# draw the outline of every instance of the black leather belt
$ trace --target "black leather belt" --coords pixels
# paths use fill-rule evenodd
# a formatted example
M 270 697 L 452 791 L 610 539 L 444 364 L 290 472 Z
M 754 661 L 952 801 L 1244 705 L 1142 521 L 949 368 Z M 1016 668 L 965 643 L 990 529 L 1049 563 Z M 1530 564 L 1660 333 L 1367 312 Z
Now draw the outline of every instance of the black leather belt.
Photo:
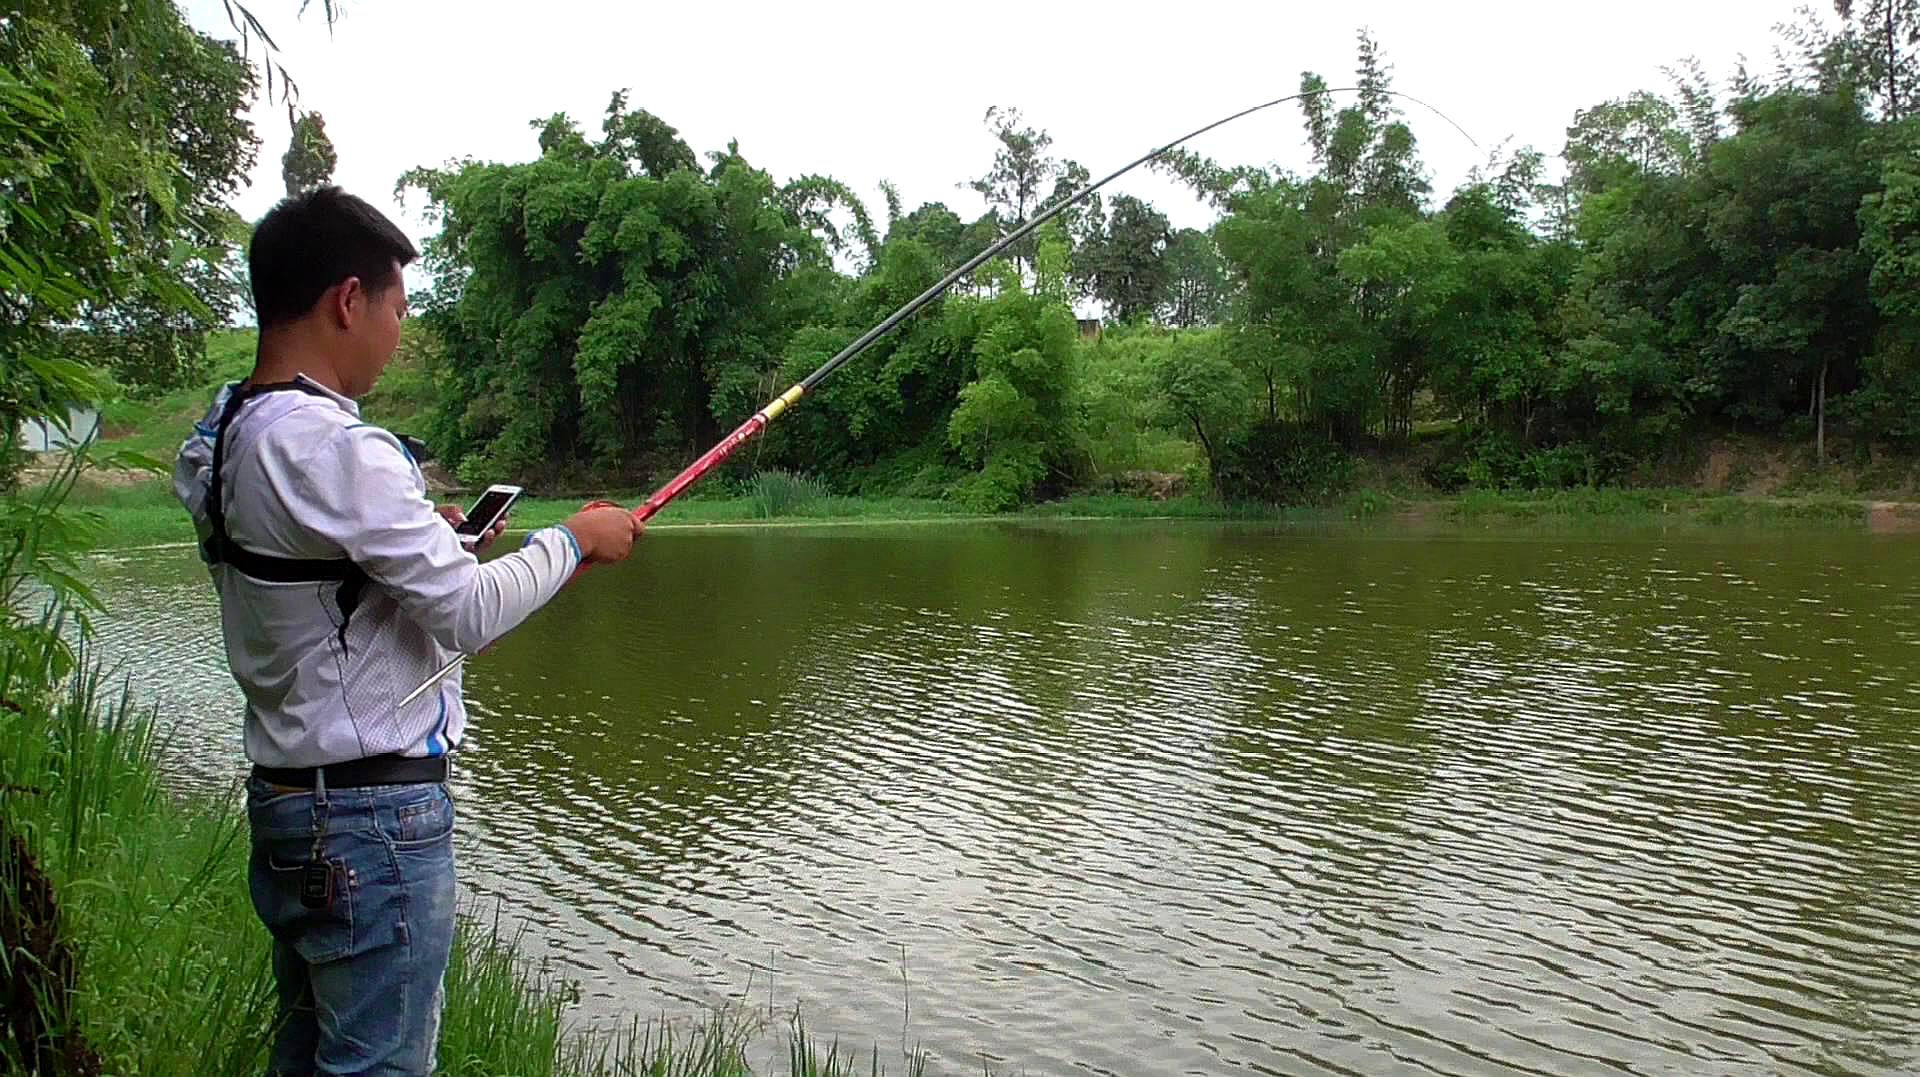
M 316 770 L 323 770 L 326 787 L 330 789 L 385 785 L 446 782 L 449 771 L 447 757 L 418 758 L 385 755 L 326 765 L 322 768 L 279 768 L 256 765 L 251 769 L 253 777 L 274 785 L 309 789 L 314 787 Z

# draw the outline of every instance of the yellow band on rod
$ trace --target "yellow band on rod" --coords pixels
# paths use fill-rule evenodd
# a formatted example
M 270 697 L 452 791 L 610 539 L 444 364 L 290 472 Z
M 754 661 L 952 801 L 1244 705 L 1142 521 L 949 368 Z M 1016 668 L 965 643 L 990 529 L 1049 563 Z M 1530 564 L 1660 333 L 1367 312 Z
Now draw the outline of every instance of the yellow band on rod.
M 801 397 L 805 391 L 802 385 L 796 385 L 764 408 L 763 412 L 769 422 L 776 418 Z

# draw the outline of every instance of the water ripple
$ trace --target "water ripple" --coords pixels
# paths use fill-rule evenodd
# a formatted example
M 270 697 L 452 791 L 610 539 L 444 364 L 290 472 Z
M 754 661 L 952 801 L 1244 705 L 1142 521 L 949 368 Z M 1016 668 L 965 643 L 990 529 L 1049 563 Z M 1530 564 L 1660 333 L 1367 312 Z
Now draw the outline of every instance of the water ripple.
M 1915 727 L 1920 550 L 1864 540 L 1631 543 L 1300 536 L 1262 527 L 1113 527 L 656 536 L 618 581 L 582 588 L 495 649 L 468 675 L 475 729 L 459 781 L 466 888 L 529 926 L 528 945 L 584 984 L 584 1017 L 672 1012 L 731 999 L 805 1007 L 811 1028 L 851 1043 L 918 1041 L 947 1072 L 999 1065 L 1035 1073 L 1904 1074 L 1920 1063 L 1920 727 Z M 139 670 L 165 670 L 164 704 L 191 716 L 178 743 L 184 758 L 238 753 L 206 588 L 190 565 L 162 557 L 110 566 L 108 646 Z

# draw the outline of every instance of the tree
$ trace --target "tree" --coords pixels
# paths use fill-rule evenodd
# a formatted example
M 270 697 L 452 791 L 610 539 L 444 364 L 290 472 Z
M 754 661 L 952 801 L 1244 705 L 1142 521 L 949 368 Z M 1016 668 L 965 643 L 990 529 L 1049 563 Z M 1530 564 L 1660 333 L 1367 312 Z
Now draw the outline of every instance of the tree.
M 1869 284 L 1871 298 L 1882 320 L 1881 334 L 1866 362 L 1866 382 L 1854 407 L 1869 418 L 1873 432 L 1894 438 L 1908 445 L 1920 443 L 1920 162 L 1920 119 L 1910 119 L 1885 133 L 1887 143 L 1881 165 L 1880 190 L 1865 197 L 1860 215 L 1863 253 L 1872 260 Z
M 766 458 L 780 465 L 858 485 L 857 474 L 893 457 L 918 453 L 929 474 L 945 473 L 948 418 L 971 371 L 966 340 L 950 333 L 943 296 L 891 334 L 875 342 L 856 363 L 848 364 L 766 435 Z M 828 308 L 796 330 L 786 348 L 779 381 L 783 385 L 798 381 L 870 327 L 933 284 L 963 257 L 964 225 L 944 206 L 930 203 L 899 219 L 890 230 L 872 267 L 858 280 L 839 280 Z M 918 488 L 920 496 L 934 496 L 945 491 L 937 478 L 933 489 Z
M 231 47 L 193 31 L 170 3 L 114 5 L 76 1 L 36 6 L 34 14 L 0 21 L 0 64 L 20 84 L 38 89 L 71 140 L 67 154 L 24 150 L 37 163 L 6 181 L 6 204 L 32 211 L 44 205 L 44 253 L 81 276 L 86 300 L 62 312 L 16 297 L 7 322 L 46 343 L 57 336 L 60 351 L 100 363 L 126 384 L 157 389 L 187 382 L 204 362 L 203 333 L 230 315 L 233 304 L 219 274 L 231 248 L 227 206 L 253 159 L 257 142 L 243 114 L 253 91 L 252 71 Z M 57 191 L 80 191 L 101 183 L 100 191 L 75 194 L 83 213 L 69 216 Z
M 1695 149 L 1686 133 L 1678 125 L 1679 113 L 1672 103 L 1657 95 L 1643 91 L 1576 112 L 1574 124 L 1568 127 L 1562 156 L 1568 169 L 1567 184 L 1577 199 L 1601 195 L 1640 175 L 1676 175 L 1694 158 Z
M 469 474 L 587 469 L 647 473 L 718 439 L 720 427 L 746 419 L 770 389 L 792 328 L 821 312 L 829 294 L 825 253 L 771 179 L 728 147 L 704 171 L 672 127 L 613 94 L 596 140 L 563 115 L 535 122 L 542 156 L 523 165 L 468 163 L 451 170 L 417 170 L 402 178 L 401 189 L 423 191 L 442 229 L 429 241 L 426 262 L 436 281 L 424 313 L 446 342 L 442 408 L 433 436 Z
M 1166 299 L 1170 278 L 1166 255 L 1173 234 L 1167 218 L 1144 202 L 1126 194 L 1115 197 L 1111 215 L 1101 231 L 1089 238 L 1077 255 L 1075 265 L 1084 281 L 1084 292 L 1102 303 L 1110 319 L 1123 324 L 1153 313 Z
M 1425 382 L 1430 354 L 1427 335 L 1449 290 L 1457 262 L 1441 228 L 1432 220 L 1418 220 L 1373 228 L 1362 241 L 1340 252 L 1338 263 L 1341 279 L 1370 298 L 1369 331 L 1372 365 L 1386 406 L 1383 433 L 1389 440 L 1403 442 L 1411 437 L 1412 397 Z
M 961 389 L 948 426 L 949 442 L 976 471 L 955 490 L 961 502 L 976 511 L 1000 511 L 1025 501 L 1051 478 L 1067 474 L 1074 434 L 1069 420 L 1070 386 L 1077 325 L 1066 301 L 1067 243 L 1058 228 L 1043 227 L 1034 288 L 1025 289 L 1012 266 L 997 262 L 1003 279 L 995 297 L 988 300 L 962 299 L 947 306 L 948 336 L 969 342 L 975 377 Z
M 1835 9 L 1845 24 L 1847 38 L 1859 59 L 1863 74 L 1878 100 L 1880 116 L 1896 123 L 1912 111 L 1920 91 L 1920 0 L 1834 0 Z
M 1390 92 L 1390 70 L 1370 33 L 1360 32 L 1356 81 L 1361 93 L 1354 105 L 1335 111 L 1323 78 L 1310 72 L 1302 76 L 1302 109 L 1319 173 L 1298 184 L 1272 190 L 1275 197 L 1246 199 L 1219 231 L 1223 255 L 1244 260 L 1236 275 L 1247 285 L 1242 353 L 1264 366 L 1263 380 L 1274 386 L 1276 365 L 1284 368 L 1303 421 L 1342 444 L 1352 444 L 1376 427 L 1392 435 L 1410 428 L 1412 384 L 1406 376 L 1411 354 L 1390 347 L 1384 329 L 1394 297 L 1362 279 L 1340 276 L 1339 253 L 1378 229 L 1404 227 L 1420 218 L 1428 188 L 1411 130 L 1400 120 Z M 1249 260 L 1247 240 L 1264 233 L 1293 253 L 1297 266 L 1281 267 L 1268 252 Z M 1243 215 L 1268 218 L 1245 231 L 1228 229 L 1228 222 Z
M 1102 194 L 1095 193 L 1083 201 L 1066 207 L 1054 219 L 1068 243 L 1070 251 L 1077 253 L 1102 232 L 1106 225 L 1106 213 Z M 1036 210 L 1043 210 L 1071 197 L 1092 182 L 1087 169 L 1076 161 L 1068 160 L 1059 164 L 1052 191 Z
M 1225 264 L 1211 235 L 1198 229 L 1182 229 L 1173 236 L 1164 261 L 1169 283 L 1159 314 L 1164 323 L 1181 329 L 1217 324 L 1226 316 L 1232 288 Z
M 1377 42 L 1367 30 L 1358 33 L 1356 84 L 1361 91 L 1356 104 L 1336 112 L 1325 78 L 1308 71 L 1301 79 L 1301 105 L 1314 158 L 1321 169 L 1318 179 L 1322 196 L 1337 200 L 1342 216 L 1382 208 L 1417 213 L 1429 187 L 1418 160 L 1416 141 L 1409 127 L 1398 119 L 1399 113 L 1391 94 L 1391 68 L 1385 62 Z
M 304 112 L 294 122 L 289 146 L 282 159 L 282 175 L 288 197 L 299 195 L 327 185 L 337 164 L 337 153 L 325 130 L 324 119 L 319 112 Z
M 61 677 L 73 665 L 69 628 L 87 632 L 89 611 L 99 607 L 77 574 L 76 555 L 99 521 L 61 505 L 84 466 L 134 462 L 90 450 L 69 455 L 50 482 L 29 494 L 20 490 L 19 424 L 31 419 L 64 426 L 71 409 L 99 404 L 113 389 L 101 366 L 84 361 L 73 346 L 80 331 L 116 318 L 165 329 L 173 318 L 205 317 L 213 312 L 194 292 L 196 268 L 218 258 L 219 214 L 249 162 L 253 142 L 239 107 L 251 93 L 251 72 L 230 49 L 193 32 L 170 3 L 76 3 L 37 4 L 0 19 L 0 305 L 0 667 Z M 30 673 L 13 681 L 14 695 L 33 690 Z
M 1697 57 L 1688 57 L 1677 67 L 1663 68 L 1679 102 L 1679 116 L 1685 123 L 1693 162 L 1697 164 L 1705 162 L 1712 148 L 1722 136 L 1722 107 L 1718 93 Z
M 1165 424 L 1190 430 L 1205 455 L 1210 478 L 1218 483 L 1227 438 L 1249 418 L 1248 392 L 1239 369 L 1226 356 L 1225 337 L 1217 329 L 1171 334 L 1149 364 L 1149 376 Z
M 253 88 L 251 71 L 231 48 L 194 32 L 169 3 L 110 5 L 75 2 L 37 6 L 33 15 L 0 20 L 0 67 L 24 112 L 8 111 L 16 131 L 0 181 L 0 203 L 8 206 L 7 242 L 20 260 L 16 271 L 43 282 L 62 277 L 59 288 L 9 287 L 0 298 L 0 347 L 8 356 L 7 390 L 0 391 L 0 426 L 10 445 L 0 452 L 0 471 L 8 472 L 13 428 L 24 414 L 49 402 L 12 376 L 27 368 L 26 356 L 92 361 L 131 385 L 181 384 L 205 361 L 200 335 L 231 310 L 229 293 L 215 282 L 231 248 L 226 206 L 253 158 L 255 140 L 242 112 Z
M 782 189 L 780 197 L 788 212 L 823 241 L 830 252 L 837 256 L 853 252 L 864 261 L 860 264 L 869 265 L 878 257 L 880 239 L 864 202 L 846 185 L 828 176 L 811 175 L 791 181 Z M 851 219 L 851 237 L 843 235 L 830 216 L 835 209 L 844 211 Z
M 1816 427 L 1816 454 L 1824 462 L 1826 403 L 1834 379 L 1843 393 L 1858 383 L 1858 358 L 1868 351 L 1877 325 L 1867 286 L 1871 262 L 1862 252 L 1859 208 L 1879 177 L 1867 152 L 1868 123 L 1854 94 L 1818 95 L 1787 91 L 1734 105 L 1738 133 L 1717 147 L 1709 165 L 1707 240 L 1723 260 L 1737 296 L 1719 323 L 1719 349 L 1741 406 L 1760 416 L 1790 409 L 1793 395 L 1804 401 Z
M 1266 417 L 1278 420 L 1283 402 L 1291 405 L 1294 418 L 1339 439 L 1357 439 L 1379 412 L 1380 384 L 1373 366 L 1374 354 L 1350 285 L 1338 278 L 1333 258 L 1341 247 L 1334 239 L 1330 200 L 1315 201 L 1311 184 L 1276 186 L 1237 200 L 1234 211 L 1215 228 L 1219 249 L 1242 293 L 1229 324 L 1233 331 L 1228 351 L 1264 399 Z
M 998 226 L 997 238 L 1025 221 L 1041 204 L 1042 194 L 1053 188 L 1057 180 L 1067 174 L 1060 163 L 1048 153 L 1053 139 L 1045 130 L 1023 125 L 1024 119 L 1018 108 L 995 106 L 988 109 L 983 120 L 998 144 L 991 169 L 981 177 L 965 185 L 983 196 Z M 1033 236 L 1008 251 L 1016 263 L 1031 271 L 1038 246 Z
M 1557 308 L 1566 291 L 1564 246 L 1537 242 L 1522 223 L 1521 208 L 1494 183 L 1476 183 L 1460 189 L 1437 217 L 1402 226 L 1378 229 L 1339 257 L 1342 275 L 1373 288 L 1388 301 L 1379 325 L 1391 385 L 1399 391 L 1422 386 L 1476 427 L 1501 429 L 1530 444 L 1535 435 L 1534 422 L 1550 386 L 1550 356 L 1556 349 Z M 1404 439 L 1411 431 L 1404 426 L 1388 433 Z
M 1636 174 L 1579 206 L 1575 227 L 1581 257 L 1565 312 L 1566 347 L 1552 375 L 1556 417 L 1565 435 L 1647 450 L 1680 433 L 1688 422 L 1719 407 L 1726 377 L 1715 361 L 1719 315 L 1735 297 L 1721 258 L 1704 237 L 1705 204 L 1698 176 Z

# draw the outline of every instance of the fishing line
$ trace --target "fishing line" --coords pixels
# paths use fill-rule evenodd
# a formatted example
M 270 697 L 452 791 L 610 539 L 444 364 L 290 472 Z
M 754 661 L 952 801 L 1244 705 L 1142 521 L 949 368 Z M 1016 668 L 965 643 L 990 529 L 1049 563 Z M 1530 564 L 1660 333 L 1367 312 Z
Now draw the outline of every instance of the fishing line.
M 1404 92 L 1356 87 L 1340 87 L 1297 92 L 1237 111 L 1170 141 L 1041 210 L 1015 230 L 979 252 L 842 349 L 796 385 L 769 403 L 632 511 L 633 516 L 644 523 L 726 459 L 803 396 L 844 365 L 981 266 L 1069 208 L 1092 196 L 1114 180 L 1217 128 L 1278 105 L 1337 93 L 1370 92 L 1410 101 L 1444 120 L 1478 149 L 1479 143 L 1459 124 L 1431 104 Z M 400 708 L 407 705 L 464 661 L 467 655 L 457 655 L 401 701 Z M 595 501 L 586 507 L 612 507 L 612 502 Z M 588 567 L 583 563 L 576 576 Z

